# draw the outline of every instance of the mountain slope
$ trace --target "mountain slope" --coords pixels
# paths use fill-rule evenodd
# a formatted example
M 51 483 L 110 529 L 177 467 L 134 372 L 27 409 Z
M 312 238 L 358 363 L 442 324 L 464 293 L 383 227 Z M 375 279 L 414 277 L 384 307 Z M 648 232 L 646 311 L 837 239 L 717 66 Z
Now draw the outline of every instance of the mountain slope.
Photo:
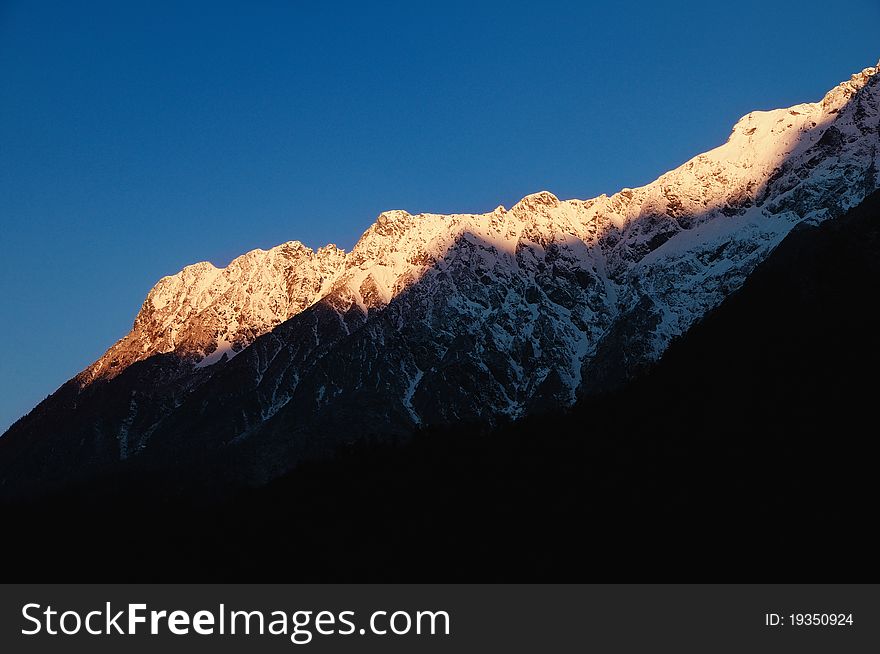
M 187 578 L 236 581 L 412 581 L 415 572 L 429 581 L 550 581 L 691 580 L 704 578 L 707 570 L 741 580 L 756 576 L 796 582 L 808 569 L 817 581 L 870 576 L 876 556 L 873 519 L 876 505 L 874 411 L 880 352 L 873 344 L 880 325 L 874 299 L 880 295 L 880 194 L 875 194 L 841 219 L 795 229 L 735 293 L 672 345 L 659 364 L 637 382 L 611 394 L 586 398 L 572 409 L 532 417 L 491 430 L 472 425 L 427 429 L 403 445 L 362 443 L 328 461 L 304 465 L 271 484 L 227 498 L 200 498 L 205 481 L 188 466 L 181 475 L 138 478 L 132 468 L 36 505 L 3 507 L 4 524 L 13 535 L 3 544 L 17 571 L 37 568 L 57 578 L 72 578 L 83 568 L 125 570 L 133 581 Z M 86 534 L 63 544 L 65 556 L 58 556 L 57 533 Z
M 411 215 L 402 211 L 384 212 L 349 254 L 327 249 L 297 258 L 281 275 L 264 273 L 273 262 L 257 261 L 253 275 L 230 275 L 202 263 L 152 292 L 132 333 L 97 363 L 11 428 L 6 438 L 29 443 L 21 452 L 42 447 L 82 462 L 97 457 L 106 462 L 148 450 L 215 449 L 233 445 L 244 459 L 254 461 L 258 479 L 270 478 L 305 457 L 331 452 L 342 443 L 370 435 L 404 435 L 415 427 L 467 420 L 496 421 L 573 403 L 580 394 L 605 391 L 638 375 L 661 356 L 669 344 L 737 288 L 795 225 L 838 217 L 877 188 L 877 155 L 880 96 L 877 68 L 869 68 L 828 93 L 821 102 L 748 115 L 738 122 L 726 144 L 697 157 L 646 186 L 586 201 L 561 201 L 546 192 L 528 196 L 508 211 L 501 207 L 488 215 Z M 212 363 L 218 352 L 237 352 L 237 356 Z

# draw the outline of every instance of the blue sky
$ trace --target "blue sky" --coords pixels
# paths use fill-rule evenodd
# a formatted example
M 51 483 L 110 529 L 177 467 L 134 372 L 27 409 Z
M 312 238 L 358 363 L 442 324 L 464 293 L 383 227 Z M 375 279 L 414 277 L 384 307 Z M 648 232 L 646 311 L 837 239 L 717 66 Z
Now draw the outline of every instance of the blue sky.
M 0 431 L 92 361 L 128 330 L 148 290 L 160 277 L 201 259 L 224 265 L 239 253 L 297 238 L 313 248 L 332 241 L 348 249 L 380 211 L 396 207 L 415 212 L 487 211 L 544 188 L 562 197 L 589 197 L 642 183 L 725 140 L 733 123 L 748 111 L 819 99 L 828 88 L 879 59 L 880 4 L 876 0 L 696 2 L 445 2 L 441 3 L 223 2 L 53 2 L 0 0 L 0 322 L 4 331 L 0 356 Z

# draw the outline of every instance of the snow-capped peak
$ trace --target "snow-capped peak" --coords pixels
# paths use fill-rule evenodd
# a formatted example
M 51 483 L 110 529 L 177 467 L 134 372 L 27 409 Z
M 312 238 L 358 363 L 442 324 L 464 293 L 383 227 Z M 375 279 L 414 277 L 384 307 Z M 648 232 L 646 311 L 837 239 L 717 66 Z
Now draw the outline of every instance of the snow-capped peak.
M 325 289 L 324 284 L 337 270 L 346 257 L 344 251 L 331 244 L 315 252 L 298 241 L 289 241 L 267 250 L 255 249 L 236 258 L 222 269 L 206 261 L 187 266 L 177 274 L 162 278 L 149 293 L 135 321 L 132 331 L 109 350 L 79 377 L 85 383 L 114 376 L 131 364 L 157 354 L 173 352 L 203 366 L 221 358 L 215 354 L 222 350 L 230 359 L 257 337 L 311 305 Z
M 528 195 L 508 210 L 501 206 L 487 214 L 412 214 L 402 210 L 383 211 L 348 254 L 331 244 L 315 252 L 296 241 L 242 255 L 222 269 L 203 261 L 161 280 L 149 294 L 131 332 L 81 376 L 83 383 L 112 376 L 135 361 L 170 351 L 202 367 L 238 353 L 260 336 L 323 299 L 341 314 L 355 309 L 366 317 L 389 306 L 407 289 L 434 288 L 425 298 L 421 321 L 439 301 L 448 316 L 457 316 L 480 351 L 494 351 L 511 367 L 497 393 L 510 414 L 520 413 L 548 378 L 559 379 L 559 396 L 570 402 L 589 376 L 601 377 L 610 338 L 620 338 L 621 320 L 643 319 L 639 358 L 652 361 L 674 338 L 728 295 L 798 222 L 825 220 L 855 205 L 877 186 L 878 67 L 867 68 L 828 92 L 821 101 L 748 114 L 737 122 L 725 144 L 697 156 L 645 186 L 587 200 L 561 200 L 547 190 Z M 549 321 L 541 333 L 554 335 L 527 365 L 510 357 L 513 350 L 532 340 L 541 321 Z M 503 302 L 491 311 L 470 276 L 504 296 Z M 428 384 L 431 377 L 421 364 L 402 364 L 406 378 Z M 409 403 L 419 396 L 415 387 L 408 391 Z M 516 329 L 505 327 L 511 316 L 516 316 Z

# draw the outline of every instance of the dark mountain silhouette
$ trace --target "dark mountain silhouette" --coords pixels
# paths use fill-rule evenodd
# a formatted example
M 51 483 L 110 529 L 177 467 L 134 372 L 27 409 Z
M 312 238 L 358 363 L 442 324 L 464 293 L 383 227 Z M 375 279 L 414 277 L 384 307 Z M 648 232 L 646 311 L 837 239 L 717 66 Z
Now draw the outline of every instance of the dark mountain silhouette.
M 50 497 L 4 506 L 6 577 L 39 572 L 54 579 L 174 580 L 395 580 L 458 581 L 521 580 L 562 581 L 706 579 L 707 575 L 725 580 L 864 579 L 875 556 L 873 517 L 878 497 L 872 471 L 876 460 L 877 348 L 880 251 L 880 195 L 874 194 L 856 209 L 835 220 L 796 228 L 729 299 L 673 344 L 657 366 L 619 391 L 584 399 L 571 410 L 535 414 L 517 423 L 429 428 L 398 444 L 385 433 L 340 445 L 332 459 L 307 463 L 259 489 L 214 483 L 242 461 L 189 455 L 154 469 L 129 460 L 106 476 Z

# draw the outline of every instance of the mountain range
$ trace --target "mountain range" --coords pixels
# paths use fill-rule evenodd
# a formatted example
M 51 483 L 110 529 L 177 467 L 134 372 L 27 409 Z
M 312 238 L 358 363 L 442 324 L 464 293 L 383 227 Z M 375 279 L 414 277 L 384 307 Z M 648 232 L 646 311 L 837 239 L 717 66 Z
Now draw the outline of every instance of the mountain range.
M 647 374 L 674 344 L 736 292 L 790 233 L 839 219 L 878 189 L 878 146 L 880 142 L 880 67 L 870 67 L 830 91 L 818 102 L 749 114 L 736 123 L 726 143 L 691 160 L 648 185 L 589 200 L 561 200 L 544 191 L 487 214 L 413 215 L 401 210 L 383 212 L 348 253 L 331 244 L 314 251 L 295 241 L 242 255 L 223 268 L 200 262 L 158 282 L 148 295 L 129 334 L 9 429 L 0 440 L 0 487 L 9 493 L 55 487 L 135 460 L 160 468 L 208 459 L 234 478 L 262 485 L 306 461 L 321 460 L 363 441 L 407 439 L 416 431 L 471 424 L 492 426 L 560 410 L 620 389 Z
M 734 293 L 671 345 L 659 362 L 637 379 L 613 392 L 583 397 L 572 409 L 546 412 L 489 427 L 478 422 L 422 429 L 404 442 L 362 438 L 328 458 L 305 462 L 264 486 L 238 488 L 217 484 L 218 461 L 187 461 L 177 468 L 146 469 L 135 456 L 93 477 L 47 495 L 0 502 L 6 579 L 40 573 L 50 580 L 81 580 L 83 574 L 126 581 L 341 581 L 508 581 L 561 582 L 704 580 L 707 571 L 740 580 L 758 577 L 797 582 L 807 569 L 815 581 L 870 578 L 876 556 L 874 517 L 877 503 L 876 371 L 880 366 L 880 352 L 874 345 L 880 324 L 880 191 L 840 218 L 794 229 Z

